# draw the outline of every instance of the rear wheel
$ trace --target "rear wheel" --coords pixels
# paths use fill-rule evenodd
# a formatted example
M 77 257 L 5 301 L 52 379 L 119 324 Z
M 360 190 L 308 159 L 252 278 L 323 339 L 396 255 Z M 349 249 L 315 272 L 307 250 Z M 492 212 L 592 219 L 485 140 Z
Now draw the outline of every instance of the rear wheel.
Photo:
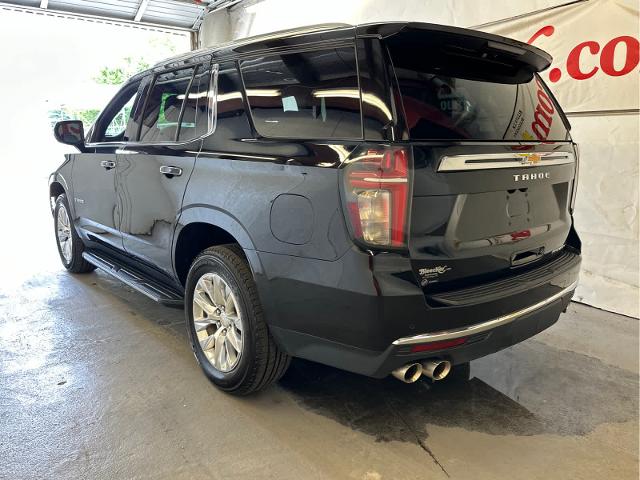
M 208 378 L 221 389 L 239 395 L 246 395 L 264 388 L 280 378 L 285 372 L 290 362 L 290 357 L 279 349 L 270 334 L 264 319 L 254 280 L 240 248 L 236 244 L 208 248 L 197 257 L 190 268 L 186 284 L 185 310 L 188 333 L 194 354 Z
M 96 267 L 85 260 L 82 256 L 84 249 L 84 245 L 81 239 L 76 232 L 71 216 L 66 195 L 63 194 L 57 197 L 54 212 L 54 224 L 58 251 L 62 262 L 65 268 L 71 272 L 76 273 L 85 273 L 93 271 Z

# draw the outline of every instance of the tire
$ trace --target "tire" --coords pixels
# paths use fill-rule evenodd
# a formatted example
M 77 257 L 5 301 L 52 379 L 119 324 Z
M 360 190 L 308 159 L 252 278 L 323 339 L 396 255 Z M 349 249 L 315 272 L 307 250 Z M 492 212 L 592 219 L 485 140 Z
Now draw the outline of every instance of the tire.
M 85 247 L 74 226 L 67 199 L 65 194 L 62 194 L 57 197 L 54 210 L 54 231 L 59 255 L 64 267 L 69 271 L 73 273 L 87 273 L 93 271 L 96 267 L 88 262 L 82 257 Z M 65 236 L 71 242 L 69 243 L 62 241 Z
M 263 389 L 281 378 L 290 364 L 290 357 L 279 349 L 271 335 L 265 322 L 255 283 L 250 268 L 239 246 L 233 244 L 208 248 L 198 255 L 192 264 L 187 277 L 185 297 L 185 316 L 190 343 L 196 358 L 207 377 L 220 389 L 236 395 L 247 395 Z

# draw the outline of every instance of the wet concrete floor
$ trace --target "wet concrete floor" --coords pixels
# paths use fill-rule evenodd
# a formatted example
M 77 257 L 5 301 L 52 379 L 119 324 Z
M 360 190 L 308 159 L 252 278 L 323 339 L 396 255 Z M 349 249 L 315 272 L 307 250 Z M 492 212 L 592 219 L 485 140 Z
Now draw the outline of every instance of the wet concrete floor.
M 473 363 L 470 381 L 445 385 L 422 382 L 407 386 L 394 379 L 374 380 L 304 361 L 295 361 L 281 383 L 257 396 L 239 399 L 217 391 L 200 372 L 187 344 L 182 311 L 162 307 L 102 273 L 75 276 L 62 271 L 55 249 L 51 219 L 40 203 L 33 211 L 34 226 L 29 235 L 2 236 L 0 251 L 0 478 L 146 479 L 150 478 L 335 479 L 638 479 L 638 321 L 574 303 L 553 328 L 526 342 Z M 14 221 L 23 221 L 23 212 L 16 212 Z

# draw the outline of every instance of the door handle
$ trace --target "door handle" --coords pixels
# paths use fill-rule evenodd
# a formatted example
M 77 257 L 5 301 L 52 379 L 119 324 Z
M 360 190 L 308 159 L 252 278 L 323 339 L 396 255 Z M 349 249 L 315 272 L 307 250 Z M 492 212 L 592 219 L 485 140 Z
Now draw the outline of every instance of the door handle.
M 100 166 L 101 166 L 108 170 L 115 168 L 116 164 L 116 162 L 114 161 L 110 161 L 104 160 L 100 162 Z
M 169 178 L 182 175 L 182 170 L 180 167 L 170 166 L 161 166 L 159 170 L 160 172 Z

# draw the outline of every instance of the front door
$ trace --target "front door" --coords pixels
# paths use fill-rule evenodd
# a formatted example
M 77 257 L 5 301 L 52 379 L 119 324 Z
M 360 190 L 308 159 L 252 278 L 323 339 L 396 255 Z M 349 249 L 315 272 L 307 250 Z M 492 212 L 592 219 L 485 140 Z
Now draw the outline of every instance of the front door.
M 208 93 L 212 85 L 211 70 L 208 57 L 206 63 L 197 64 L 158 74 L 146 99 L 137 141 L 127 145 L 117 156 L 118 203 L 122 216 L 120 227 L 126 252 L 168 276 L 173 277 L 172 256 L 172 244 L 174 231 L 179 217 L 184 193 L 201 146 L 201 137 L 209 132 L 212 125 L 209 105 L 211 97 Z
M 74 204 L 75 217 L 74 222 L 88 247 L 106 250 L 112 249 L 123 250 L 122 238 L 119 230 L 120 214 L 117 204 L 116 188 L 117 156 L 116 151 L 126 142 L 125 131 L 139 83 L 133 82 L 124 87 L 110 103 L 98 119 L 89 135 L 88 152 L 77 154 L 73 165 L 72 176 L 74 196 L 68 200 Z
M 120 222 L 116 206 L 115 179 L 116 154 L 114 148 L 99 148 L 93 153 L 85 153 L 77 155 L 74 162 L 72 174 L 74 189 L 74 198 L 68 200 L 74 203 L 75 216 L 74 222 L 77 227 L 79 235 L 83 237 L 89 247 L 98 248 L 123 248 L 120 234 L 118 228 Z

